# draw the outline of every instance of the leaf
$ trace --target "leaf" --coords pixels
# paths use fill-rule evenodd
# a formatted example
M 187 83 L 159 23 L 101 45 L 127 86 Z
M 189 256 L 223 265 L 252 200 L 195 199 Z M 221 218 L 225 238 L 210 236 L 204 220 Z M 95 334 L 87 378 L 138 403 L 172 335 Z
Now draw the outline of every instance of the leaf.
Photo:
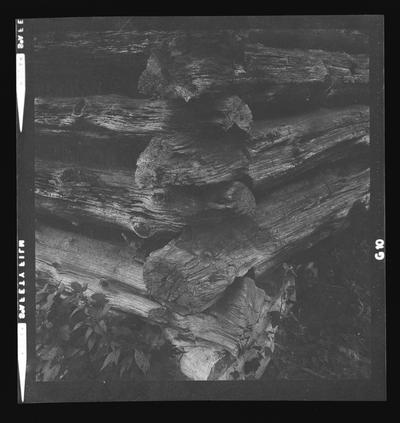
M 70 338 L 70 330 L 69 325 L 64 325 L 60 327 L 59 332 L 60 338 L 65 341 L 68 341 Z
M 47 288 L 48 290 L 49 283 L 46 283 L 41 290 L 38 291 L 37 294 L 46 293 L 47 293 Z
M 48 361 L 42 366 L 41 370 L 42 374 L 42 380 L 45 382 L 50 380 L 51 374 L 51 366 L 50 361 Z
M 100 326 L 100 325 L 96 323 L 94 326 L 94 332 L 98 334 L 99 335 L 103 335 L 104 333 L 104 332 Z
M 44 360 L 50 361 L 54 359 L 58 353 L 59 352 L 59 348 L 56 346 L 53 347 L 48 349 L 47 349 L 39 354 L 40 357 Z
M 120 358 L 120 353 L 121 351 L 119 347 L 118 349 L 114 351 L 114 362 L 116 366 L 118 364 L 119 356 Z
M 46 303 L 43 305 L 42 309 L 48 311 L 52 306 L 54 302 L 54 299 L 57 293 L 55 292 L 53 293 L 48 295 Z
M 59 372 L 61 368 L 61 365 L 60 364 L 56 364 L 52 369 L 52 375 L 53 379 L 55 379 Z
M 133 336 L 133 334 L 132 330 L 128 328 L 123 326 L 119 327 L 117 326 L 113 326 L 112 329 L 113 334 L 116 336 L 124 336 L 126 337 Z
M 102 310 L 99 315 L 100 318 L 104 317 L 110 310 L 112 306 L 110 305 L 112 304 L 109 303 L 105 304 Z
M 60 364 L 56 364 L 56 365 L 51 367 L 50 365 L 44 367 L 43 372 L 43 381 L 47 382 L 48 381 L 54 381 L 54 380 L 57 376 L 61 368 L 61 366 Z
M 107 332 L 107 328 L 106 324 L 104 320 L 100 320 L 98 323 L 101 328 L 105 334 Z
M 101 371 L 111 363 L 114 361 L 114 352 L 110 352 L 106 357 L 100 370 Z
M 145 338 L 146 344 L 149 344 L 150 348 L 153 349 L 159 349 L 166 343 L 165 339 L 160 331 L 157 331 L 149 325 L 148 324 L 148 328 L 145 332 Z
M 120 377 L 121 377 L 123 373 L 129 370 L 133 362 L 133 355 L 129 355 L 129 356 L 124 357 L 121 362 L 120 373 Z
M 135 355 L 134 353 L 135 361 L 140 370 L 145 374 L 147 373 L 150 367 L 150 364 L 148 356 L 146 355 L 141 351 L 137 349 L 135 349 Z
M 86 322 L 83 321 L 78 322 L 73 328 L 72 331 L 74 331 L 78 329 Z
M 84 307 L 84 305 L 80 305 L 76 307 L 70 315 L 70 319 L 71 318 L 78 312 L 81 311 Z
M 80 351 L 80 349 L 79 348 L 71 347 L 72 348 L 68 348 L 65 354 L 65 357 L 68 358 L 72 357 Z
M 93 328 L 92 327 L 88 327 L 87 332 L 86 330 L 85 338 L 84 338 L 86 342 L 87 342 L 90 336 L 93 332 Z
M 89 338 L 87 343 L 88 345 L 88 349 L 90 352 L 93 348 L 96 342 L 96 340 L 94 336 L 93 336 Z

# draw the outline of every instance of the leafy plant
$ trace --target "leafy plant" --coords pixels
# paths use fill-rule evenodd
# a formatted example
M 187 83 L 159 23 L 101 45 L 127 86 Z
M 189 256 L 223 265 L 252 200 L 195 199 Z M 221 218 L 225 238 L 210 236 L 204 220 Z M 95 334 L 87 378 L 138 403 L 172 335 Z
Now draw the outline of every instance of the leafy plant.
M 77 282 L 73 282 L 67 291 L 62 283 L 57 287 L 46 284 L 39 289 L 36 294 L 36 377 L 38 381 L 72 380 L 85 378 L 138 379 L 146 377 L 150 370 L 152 356 L 153 352 L 163 348 L 165 341 L 159 328 L 131 317 L 114 316 L 111 311 L 111 306 L 103 294 L 97 293 L 87 296 L 87 285 L 82 285 Z

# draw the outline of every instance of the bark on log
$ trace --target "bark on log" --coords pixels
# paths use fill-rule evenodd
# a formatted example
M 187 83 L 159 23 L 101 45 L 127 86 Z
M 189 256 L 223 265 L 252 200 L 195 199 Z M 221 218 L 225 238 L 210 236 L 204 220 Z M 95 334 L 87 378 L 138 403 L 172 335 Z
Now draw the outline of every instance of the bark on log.
M 235 278 L 242 276 L 255 267 L 269 268 L 283 260 L 288 254 L 313 244 L 317 241 L 326 237 L 336 228 L 341 225 L 352 205 L 359 200 L 367 201 L 369 188 L 369 171 L 360 169 L 360 166 L 346 166 L 342 165 L 330 170 L 326 169 L 276 190 L 257 206 L 255 219 L 238 219 L 234 221 L 227 221 L 216 227 L 207 227 L 189 228 L 178 238 L 173 240 L 160 250 L 152 252 L 145 262 L 143 273 L 144 281 L 152 298 L 184 314 L 189 314 L 202 311 L 211 306 Z
M 202 222 L 208 224 L 215 223 L 233 215 L 252 215 L 255 208 L 255 200 L 251 191 L 241 182 L 230 182 L 195 190 L 186 188 L 175 187 L 156 189 L 142 189 L 137 186 L 133 172 L 120 169 L 109 170 L 79 166 L 62 162 L 41 160 L 37 159 L 35 163 L 35 201 L 36 211 L 40 214 L 57 216 L 75 223 L 91 222 L 133 232 L 141 238 L 148 238 L 156 235 L 177 233 L 188 224 Z
M 205 104 L 193 104 L 189 107 L 180 101 L 170 101 L 139 99 L 134 99 L 118 95 L 105 95 L 101 96 L 54 98 L 35 98 L 35 130 L 40 135 L 47 135 L 88 137 L 102 139 L 113 137 L 128 138 L 133 143 L 143 140 L 148 142 L 151 137 L 166 132 L 180 130 L 193 131 L 195 126 L 198 131 L 204 128 L 225 131 L 235 126 L 246 132 L 250 130 L 252 115 L 247 105 L 237 96 L 223 96 Z
M 255 187 L 270 186 L 285 181 L 287 177 L 293 176 L 324 163 L 329 163 L 350 154 L 361 142 L 368 145 L 369 123 L 369 110 L 367 106 L 349 106 L 351 107 L 318 110 L 308 114 L 297 115 L 282 119 L 271 119 L 254 122 L 247 144 L 242 141 L 235 143 L 231 140 L 223 141 L 222 137 L 217 144 L 212 137 L 205 135 L 196 138 L 181 134 L 162 135 L 154 138 L 140 156 L 137 163 L 136 180 L 141 187 L 152 187 L 174 185 L 204 185 L 248 176 Z
M 306 102 L 315 97 L 322 101 L 332 100 L 336 97 L 353 97 L 356 92 L 361 99 L 367 98 L 369 75 L 368 71 L 369 61 L 367 55 L 351 55 L 341 52 L 328 52 L 320 50 L 289 50 L 264 46 L 260 44 L 245 44 L 242 49 L 237 45 L 237 50 L 243 53 L 234 58 L 200 51 L 190 52 L 186 47 L 181 47 L 178 41 L 172 41 L 154 50 L 148 60 L 147 65 L 139 80 L 139 91 L 147 95 L 156 95 L 166 98 L 183 98 L 186 102 L 204 96 L 212 96 L 222 92 L 239 93 L 255 103 L 271 101 L 271 92 L 275 100 L 286 94 L 287 89 L 298 91 L 299 100 Z M 256 102 L 252 100 L 255 93 L 259 92 L 263 88 Z

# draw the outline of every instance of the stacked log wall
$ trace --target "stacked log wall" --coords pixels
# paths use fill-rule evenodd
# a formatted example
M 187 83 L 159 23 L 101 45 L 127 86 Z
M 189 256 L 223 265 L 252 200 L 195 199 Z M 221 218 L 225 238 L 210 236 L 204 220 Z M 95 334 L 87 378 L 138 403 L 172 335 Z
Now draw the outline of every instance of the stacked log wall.
M 280 312 L 287 280 L 271 297 L 247 275 L 263 279 L 301 249 L 307 248 L 346 226 L 346 215 L 357 201 L 368 205 L 369 193 L 369 66 L 367 34 L 349 30 L 319 30 L 252 29 L 211 31 L 126 31 L 51 33 L 39 34 L 35 42 L 35 97 L 36 157 L 35 205 L 40 222 L 37 227 L 36 264 L 38 277 L 68 286 L 74 281 L 88 283 L 88 293 L 104 293 L 115 311 L 134 314 L 162 327 L 166 338 L 183 352 L 178 364 L 185 377 L 196 380 L 259 377 L 272 356 L 274 330 L 270 314 L 279 305 Z M 84 225 L 110 230 L 116 236 L 101 239 L 83 234 Z M 250 375 L 244 371 L 245 363 L 256 358 L 259 364 Z

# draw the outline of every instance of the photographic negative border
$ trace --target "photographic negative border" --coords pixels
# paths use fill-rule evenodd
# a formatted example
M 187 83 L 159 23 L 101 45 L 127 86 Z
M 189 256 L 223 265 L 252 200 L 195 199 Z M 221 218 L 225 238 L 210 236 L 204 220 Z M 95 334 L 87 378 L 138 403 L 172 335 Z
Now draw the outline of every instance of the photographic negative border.
M 384 33 L 383 16 L 378 15 L 342 16 L 310 16 L 301 16 L 300 22 L 318 22 L 322 27 L 327 24 L 351 25 L 355 22 L 368 29 L 370 40 L 370 74 L 371 116 L 370 128 L 371 138 L 371 179 L 370 194 L 371 227 L 370 238 L 371 248 L 372 316 L 372 375 L 370 380 L 306 381 L 277 381 L 273 384 L 263 381 L 216 382 L 157 381 L 145 382 L 95 383 L 91 381 L 82 381 L 78 383 L 62 382 L 35 382 L 33 371 L 27 372 L 24 402 L 28 403 L 47 402 L 147 401 L 228 400 L 234 401 L 297 400 L 340 400 L 344 401 L 357 400 L 384 400 L 386 396 L 386 345 L 385 266 L 386 260 L 376 260 L 374 255 L 376 239 L 385 239 L 385 158 L 384 95 Z M 16 120 L 17 166 L 17 238 L 25 240 L 26 320 L 28 335 L 27 353 L 28 359 L 35 356 L 35 254 L 34 171 L 34 144 L 33 87 L 35 82 L 32 77 L 33 34 L 35 21 L 30 19 L 24 19 L 24 52 L 26 56 L 26 96 L 23 131 L 19 134 L 18 125 L 18 115 Z M 246 24 L 245 16 L 232 19 L 233 25 L 241 25 Z M 289 22 L 296 22 L 296 16 L 281 18 Z M 184 17 L 178 17 L 177 21 L 181 22 Z

